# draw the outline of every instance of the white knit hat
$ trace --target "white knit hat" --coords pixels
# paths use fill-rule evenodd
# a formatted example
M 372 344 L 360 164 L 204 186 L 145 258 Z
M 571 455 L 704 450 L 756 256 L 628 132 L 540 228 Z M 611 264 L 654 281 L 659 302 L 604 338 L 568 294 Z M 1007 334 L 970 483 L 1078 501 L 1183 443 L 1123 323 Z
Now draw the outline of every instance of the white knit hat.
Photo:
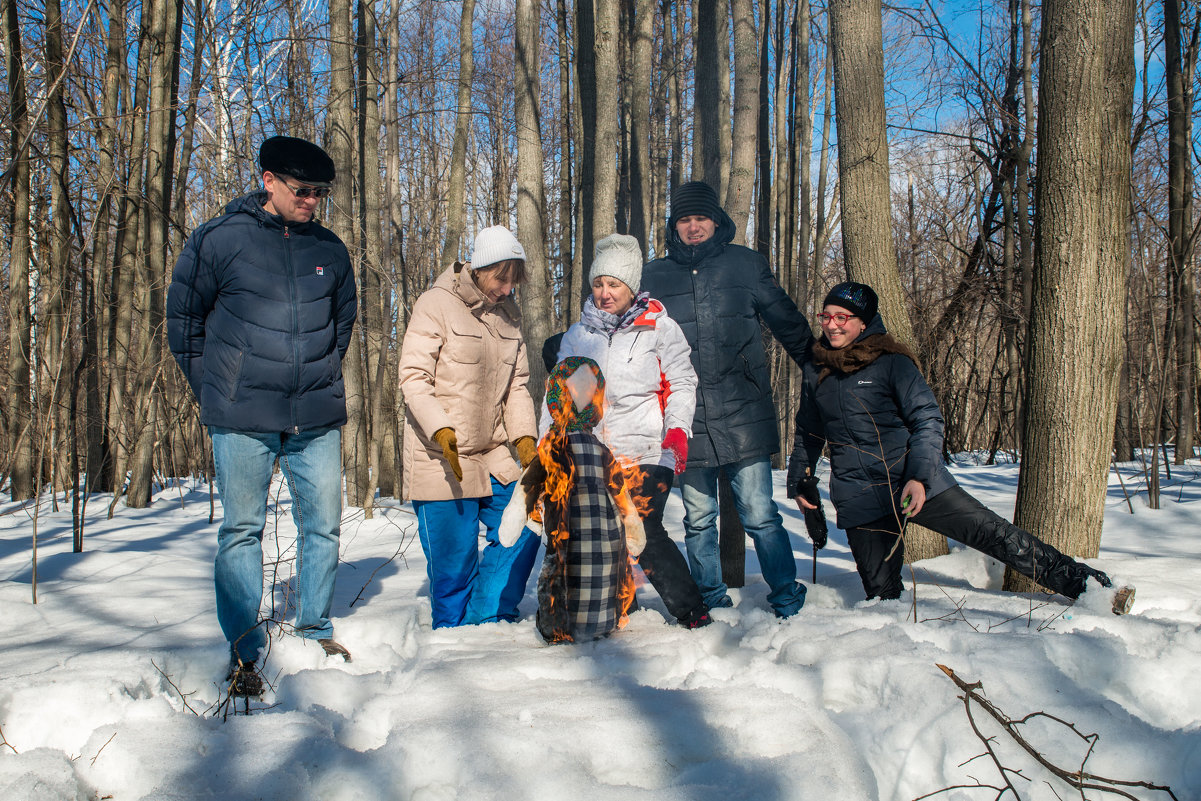
M 635 293 L 639 292 L 643 263 L 643 256 L 640 244 L 635 237 L 618 233 L 614 233 L 597 242 L 589 277 L 590 283 L 600 276 L 611 276 L 621 281 Z
M 478 232 L 475 239 L 470 265 L 473 270 L 485 268 L 506 260 L 515 259 L 525 260 L 525 252 L 520 242 L 506 227 L 498 225 L 485 228 Z

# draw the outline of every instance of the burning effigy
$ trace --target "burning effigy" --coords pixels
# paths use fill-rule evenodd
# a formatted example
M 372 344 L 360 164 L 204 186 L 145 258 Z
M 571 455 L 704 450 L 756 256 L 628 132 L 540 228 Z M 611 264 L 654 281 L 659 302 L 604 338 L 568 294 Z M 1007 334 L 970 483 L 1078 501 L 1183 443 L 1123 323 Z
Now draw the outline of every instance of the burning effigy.
M 547 550 L 538 580 L 537 630 L 548 643 L 581 642 L 604 637 L 624 625 L 636 591 L 630 560 L 638 555 L 646 543 L 643 525 L 631 495 L 638 489 L 628 485 L 627 472 L 592 432 L 604 412 L 604 378 L 596 362 L 585 357 L 569 357 L 558 363 L 547 378 L 546 401 L 552 417 L 551 426 L 538 445 L 538 459 L 529 465 L 504 515 L 499 533 L 502 545 L 516 541 L 523 525 L 542 526 Z

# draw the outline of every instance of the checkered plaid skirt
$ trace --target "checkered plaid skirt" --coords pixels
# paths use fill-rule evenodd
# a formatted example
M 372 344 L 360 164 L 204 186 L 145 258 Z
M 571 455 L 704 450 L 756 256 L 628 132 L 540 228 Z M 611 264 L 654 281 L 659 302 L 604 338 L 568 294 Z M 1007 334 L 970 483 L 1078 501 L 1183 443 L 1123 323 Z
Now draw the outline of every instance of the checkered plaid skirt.
M 548 640 L 556 641 L 544 628 L 543 621 L 553 620 L 552 609 L 565 610 L 570 639 L 579 642 L 604 637 L 616 629 L 623 611 L 619 593 L 630 569 L 619 515 L 609 490 L 608 474 L 612 466 L 612 457 L 593 434 L 586 432 L 572 432 L 567 438 L 575 468 L 575 483 L 567 505 L 569 535 L 565 542 L 554 542 L 549 547 L 539 579 L 539 629 Z

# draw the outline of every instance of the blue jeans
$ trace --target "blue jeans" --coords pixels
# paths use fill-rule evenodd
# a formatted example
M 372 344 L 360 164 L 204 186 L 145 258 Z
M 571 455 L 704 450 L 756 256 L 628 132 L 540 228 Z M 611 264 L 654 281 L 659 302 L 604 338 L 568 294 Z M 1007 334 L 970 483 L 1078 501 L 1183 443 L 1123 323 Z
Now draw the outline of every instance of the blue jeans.
M 502 514 L 514 490 L 516 482 L 504 484 L 491 477 L 492 496 L 438 501 L 412 501 L 418 520 L 419 537 L 426 557 L 434 628 L 517 620 L 519 602 L 523 598 L 540 542 L 539 537 L 527 528 L 513 546 L 506 548 L 498 542 L 498 529 Z M 481 525 L 485 530 L 486 542 L 481 555 L 477 544 Z
M 223 507 L 215 566 L 216 605 L 219 622 L 236 658 L 254 660 L 265 641 L 265 630 L 259 619 L 263 590 L 262 536 L 266 520 L 268 493 L 276 455 L 289 485 L 293 501 L 292 513 L 298 531 L 296 543 L 296 632 L 308 639 L 332 638 L 333 630 L 330 615 L 338 556 L 342 494 L 341 441 L 339 428 L 324 428 L 295 434 L 242 432 L 210 426 L 217 485 Z
M 707 604 L 714 607 L 726 594 L 728 589 L 722 578 L 717 524 L 718 512 L 718 473 L 723 468 L 730 478 L 738 514 L 747 533 L 752 539 L 763 577 L 769 587 L 768 601 L 777 615 L 784 617 L 794 614 L 803 606 L 806 592 L 804 586 L 796 582 L 796 565 L 790 540 L 772 496 L 771 465 L 766 457 L 756 457 L 723 467 L 689 467 L 680 478 L 681 491 L 685 512 L 685 542 L 691 572 Z

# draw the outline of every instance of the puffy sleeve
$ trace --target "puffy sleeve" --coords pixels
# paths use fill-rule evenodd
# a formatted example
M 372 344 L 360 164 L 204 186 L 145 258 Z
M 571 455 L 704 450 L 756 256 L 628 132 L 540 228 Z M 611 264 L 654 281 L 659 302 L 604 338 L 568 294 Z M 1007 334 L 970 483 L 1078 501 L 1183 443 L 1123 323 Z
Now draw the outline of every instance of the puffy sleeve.
M 792 359 L 802 367 L 809 356 L 813 341 L 812 333 L 807 321 L 792 299 L 779 284 L 771 273 L 765 259 L 760 258 L 758 277 L 754 290 L 755 310 Z
M 891 356 L 892 366 L 892 382 L 898 413 L 909 432 L 909 448 L 904 475 L 906 481 L 916 479 L 929 487 L 940 466 L 945 424 L 935 397 L 916 364 L 904 355 Z
M 453 426 L 451 419 L 435 394 L 435 370 L 441 351 L 446 342 L 447 330 L 445 322 L 437 312 L 428 292 L 416 300 L 402 343 L 399 367 L 399 386 L 416 427 L 427 438 L 439 429 Z
M 197 400 L 199 400 L 204 372 L 203 359 L 206 336 L 206 321 L 216 302 L 218 287 L 214 263 L 201 257 L 201 250 L 208 227 L 201 227 L 189 237 L 175 265 L 168 293 L 166 308 L 167 337 L 170 350 L 187 380 Z

